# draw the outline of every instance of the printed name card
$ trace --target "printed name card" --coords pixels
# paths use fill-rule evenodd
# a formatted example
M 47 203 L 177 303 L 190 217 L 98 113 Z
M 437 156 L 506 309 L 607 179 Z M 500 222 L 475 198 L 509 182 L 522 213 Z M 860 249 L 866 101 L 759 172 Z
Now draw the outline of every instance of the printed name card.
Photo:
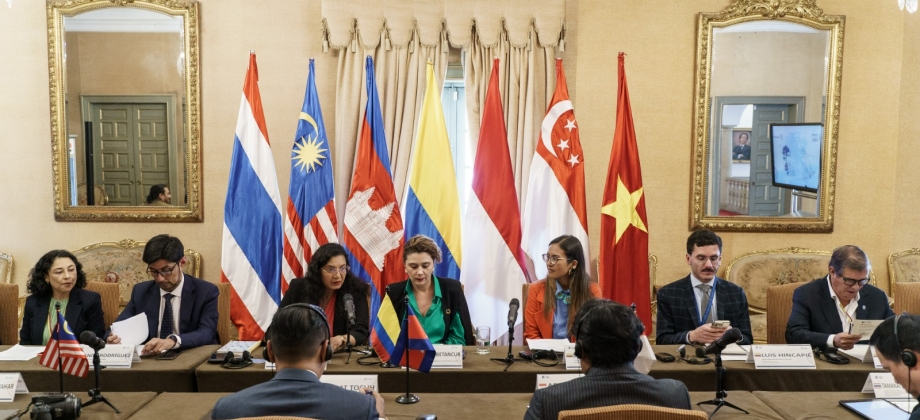
M 895 382 L 892 373 L 886 372 L 880 373 L 871 373 L 869 374 L 862 390 L 863 393 L 874 393 L 876 398 L 907 398 L 908 395 L 905 389 Z
M 566 370 L 581 370 L 580 359 L 574 355 L 574 343 L 566 343 L 563 347 L 564 358 L 565 362 Z
M 808 345 L 752 345 L 752 351 L 751 351 L 756 369 L 816 369 L 814 356 L 812 348 Z
M 856 344 L 851 350 L 841 350 L 839 351 L 862 362 L 869 363 L 873 363 L 876 369 L 881 369 L 883 368 L 877 356 L 875 347 L 864 344 Z
M 13 402 L 16 394 L 28 394 L 29 392 L 23 379 L 21 373 L 15 372 L 17 373 L 0 373 L 0 402 Z
M 360 393 L 360 388 L 367 388 L 375 390 L 379 390 L 378 385 L 378 375 L 339 375 L 325 374 L 319 379 L 323 383 L 330 384 L 342 387 L 347 390 L 352 390 Z
M 109 368 L 130 368 L 134 359 L 135 354 L 134 347 L 130 345 L 111 345 L 111 344 L 100 350 L 99 354 L 101 366 Z M 82 345 L 83 350 L 90 362 L 90 366 L 92 366 L 92 358 L 95 352 L 93 349 L 86 345 Z
M 462 369 L 463 365 L 463 349 L 461 345 L 433 345 L 436 351 L 436 355 L 432 363 L 432 369 L 439 369 L 450 368 L 453 369 Z
M 537 375 L 537 389 L 542 389 L 552 385 L 561 384 L 561 383 L 570 381 L 576 378 L 580 378 L 586 375 L 579 373 L 541 373 Z

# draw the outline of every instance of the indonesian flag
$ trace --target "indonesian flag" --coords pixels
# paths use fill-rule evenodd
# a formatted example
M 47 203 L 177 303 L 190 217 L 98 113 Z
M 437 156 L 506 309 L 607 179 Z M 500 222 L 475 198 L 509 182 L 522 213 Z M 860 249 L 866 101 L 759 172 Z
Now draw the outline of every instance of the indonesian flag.
M 590 257 L 585 192 L 584 157 L 580 143 L 578 128 L 572 104 L 569 97 L 561 58 L 556 59 L 557 85 L 546 115 L 542 122 L 540 137 L 531 166 L 523 219 L 523 246 L 526 253 L 533 261 L 537 278 L 545 278 L 547 271 L 540 256 L 547 251 L 550 240 L 566 233 L 580 239 L 586 257 Z M 589 274 L 591 267 L 585 267 Z
M 651 334 L 650 286 L 649 282 L 647 217 L 637 144 L 629 98 L 624 63 L 625 53 L 619 55 L 617 112 L 614 138 L 601 211 L 601 225 L 600 282 L 603 297 L 628 305 L 635 303 L 638 316 L 646 326 L 645 335 Z
M 89 364 L 86 355 L 77 340 L 59 309 L 56 312 L 57 322 L 39 361 L 41 365 L 57 370 L 60 369 L 65 373 L 73 376 L 86 377 L 88 372 Z

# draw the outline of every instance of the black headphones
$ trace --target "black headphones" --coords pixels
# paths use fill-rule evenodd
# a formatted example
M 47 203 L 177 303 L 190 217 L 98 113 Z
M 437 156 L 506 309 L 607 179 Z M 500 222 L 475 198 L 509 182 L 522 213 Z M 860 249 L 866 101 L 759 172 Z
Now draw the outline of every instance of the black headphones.
M 302 307 L 313 311 L 319 315 L 327 332 L 326 338 L 327 337 L 331 337 L 331 333 L 326 315 L 322 309 L 315 305 L 306 303 L 296 303 L 285 306 L 277 311 L 273 318 L 273 325 L 275 320 L 281 312 L 289 308 Z M 327 338 L 326 352 L 323 356 L 323 362 L 330 361 L 333 357 L 333 350 L 331 346 L 331 341 Z M 266 351 L 265 353 L 266 357 L 270 362 L 274 363 L 274 359 L 273 355 Z M 273 331 L 271 335 L 276 334 Z
M 234 352 L 228 352 L 226 353 L 222 362 L 221 367 L 228 369 L 241 369 L 249 366 L 253 364 L 249 350 L 244 350 L 239 358 L 235 357 Z
M 915 367 L 917 364 L 917 358 L 914 352 L 906 348 L 902 345 L 898 335 L 898 323 L 901 315 L 896 315 L 894 323 L 894 335 L 897 343 L 900 348 L 901 346 L 900 358 L 904 365 L 908 367 L 909 369 Z
M 695 359 L 691 357 L 688 358 L 686 354 L 686 345 L 682 345 L 678 348 L 679 360 L 690 364 L 697 365 L 703 365 L 711 363 L 712 359 L 705 357 L 704 353 L 701 357 L 700 353 L 703 353 L 703 349 L 690 345 L 695 348 L 697 356 L 702 358 L 700 359 Z

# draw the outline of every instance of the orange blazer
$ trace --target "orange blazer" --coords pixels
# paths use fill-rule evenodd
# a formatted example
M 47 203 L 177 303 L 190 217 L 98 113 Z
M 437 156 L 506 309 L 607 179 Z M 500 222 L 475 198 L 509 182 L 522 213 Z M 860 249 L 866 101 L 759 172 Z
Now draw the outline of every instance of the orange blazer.
M 544 279 L 530 285 L 528 292 L 527 301 L 524 313 L 524 339 L 553 338 L 552 323 L 552 315 L 548 318 L 544 317 L 543 313 L 544 303 L 544 293 L 546 285 L 546 280 Z M 597 283 L 589 282 L 591 294 L 595 297 L 600 297 L 600 291 Z

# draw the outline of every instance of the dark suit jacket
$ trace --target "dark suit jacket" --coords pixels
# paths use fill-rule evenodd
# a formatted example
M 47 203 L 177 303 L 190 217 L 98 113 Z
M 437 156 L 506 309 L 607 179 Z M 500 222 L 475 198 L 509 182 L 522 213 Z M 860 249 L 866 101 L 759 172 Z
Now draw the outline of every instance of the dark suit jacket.
M 432 343 L 440 343 L 444 341 L 449 333 L 455 314 L 458 314 L 464 330 L 466 345 L 476 345 L 468 306 L 459 281 L 448 278 L 437 277 L 441 290 L 443 315 L 445 326 L 445 332 L 443 337 L 428 337 Z M 406 285 L 409 280 L 387 285 L 387 293 L 401 322 L 405 316 L 406 311 L 404 302 Z
M 217 324 L 218 318 L 217 304 L 219 292 L 217 286 L 209 282 L 194 277 L 188 274 L 184 274 L 180 310 L 179 331 L 177 335 L 181 338 L 182 344 L 180 349 L 192 348 L 212 344 L 218 344 Z M 141 313 L 145 313 L 148 321 L 149 334 L 146 341 L 158 336 L 159 312 L 161 298 L 160 289 L 154 280 L 150 280 L 135 285 L 132 291 L 131 298 L 125 308 L 115 321 L 121 321 Z M 106 337 L 112 332 L 108 330 Z
M 98 337 L 102 337 L 105 331 L 105 327 L 100 295 L 95 292 L 83 289 L 73 288 L 71 292 L 65 312 L 65 321 L 77 338 L 85 331 L 93 331 Z M 23 313 L 22 326 L 20 332 L 20 345 L 42 345 L 44 329 L 48 320 L 50 296 L 41 298 L 31 294 L 26 300 Z
M 732 157 L 733 159 L 750 160 L 751 148 L 749 145 L 737 145 L 733 147 Z
M 697 328 L 700 315 L 698 304 L 689 275 L 684 278 L 662 287 L 657 293 L 657 325 L 656 344 L 685 344 L 688 333 Z M 725 280 L 717 278 L 715 302 L 716 310 L 713 320 L 729 320 L 733 328 L 738 328 L 744 337 L 738 344 L 752 344 L 752 334 L 747 301 L 744 291 L 741 287 Z
M 355 338 L 356 345 L 360 345 L 367 339 L 369 332 L 369 314 L 366 295 L 365 293 L 358 293 L 351 291 L 346 291 L 344 286 L 336 291 L 336 300 L 334 317 L 332 335 L 345 335 L 347 327 L 347 313 L 344 302 L 344 294 L 351 292 L 355 307 L 355 325 L 350 329 L 349 334 Z M 307 280 L 304 278 L 297 278 L 292 280 L 279 306 L 279 310 L 284 307 L 294 303 L 307 303 L 319 306 L 319 302 L 311 302 L 303 301 L 302 298 Z
M 557 420 L 559 411 L 624 404 L 642 404 L 681 409 L 691 409 L 689 392 L 682 382 L 671 379 L 656 379 L 636 371 L 631 363 L 604 368 L 594 367 L 586 371 L 586 376 L 538 390 L 534 393 L 528 409 L 524 416 L 525 420 Z
M 800 287 L 796 289 L 793 295 L 793 307 L 786 327 L 785 338 L 788 344 L 806 344 L 823 349 L 827 347 L 828 336 L 843 332 L 843 327 L 835 301 L 830 294 L 827 277 L 822 277 Z M 855 314 L 855 319 L 878 320 L 885 319 L 895 315 L 888 304 L 888 299 L 884 292 L 867 283 L 859 292 L 860 297 Z
M 349 420 L 360 419 L 376 420 L 378 416 L 374 397 L 329 384 L 322 384 L 315 375 L 307 371 L 293 368 L 279 370 L 270 381 L 259 384 L 222 398 L 216 403 L 211 413 L 211 419 L 232 419 L 244 417 L 271 416 L 291 416 L 334 420 L 339 419 Z

